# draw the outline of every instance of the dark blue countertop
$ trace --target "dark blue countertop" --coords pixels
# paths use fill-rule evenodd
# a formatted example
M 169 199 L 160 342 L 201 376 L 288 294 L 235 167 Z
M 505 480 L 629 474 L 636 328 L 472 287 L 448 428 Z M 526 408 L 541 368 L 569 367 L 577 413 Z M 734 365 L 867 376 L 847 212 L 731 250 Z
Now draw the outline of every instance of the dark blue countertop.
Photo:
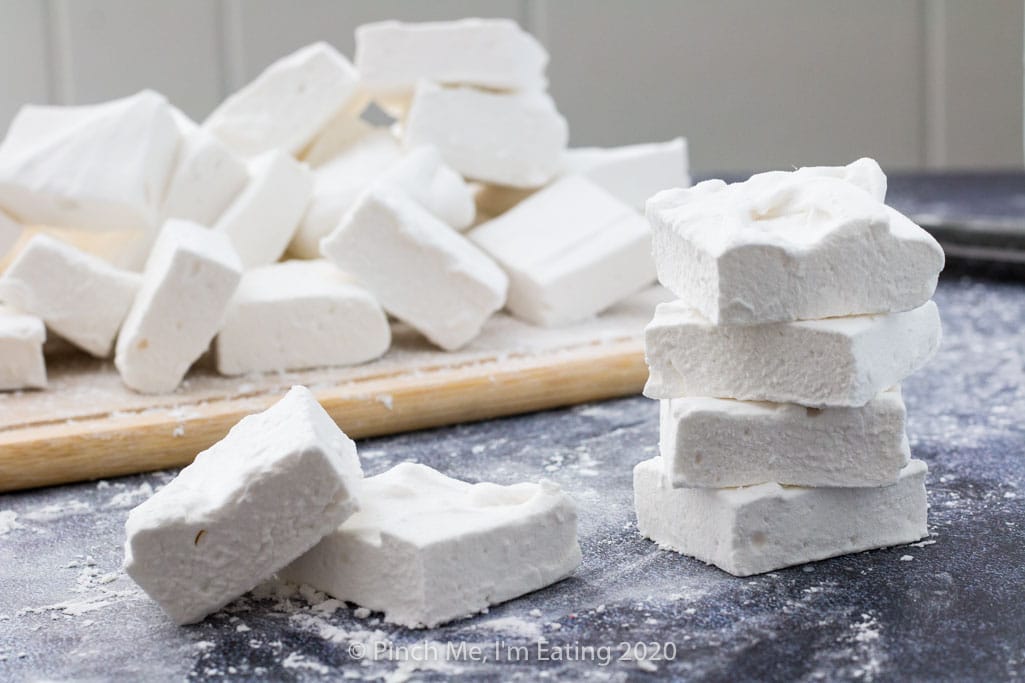
M 1025 678 L 1025 318 L 1025 283 L 981 277 L 977 270 L 952 263 L 935 294 L 944 321 L 944 342 L 933 362 L 904 383 L 912 454 L 929 463 L 930 538 L 921 544 L 862 553 L 741 580 L 686 557 L 660 550 L 637 535 L 632 507 L 631 468 L 657 452 L 657 404 L 640 397 L 361 442 L 364 470 L 373 475 L 403 460 L 421 461 L 458 478 L 506 483 L 549 477 L 570 492 L 579 504 L 583 565 L 571 579 L 467 620 L 423 632 L 393 627 L 311 592 L 271 583 L 196 626 L 178 629 L 120 571 L 123 526 L 128 510 L 173 475 L 161 473 L 0 496 L 0 680 L 243 678 L 302 680 L 319 678 L 504 680 L 510 678 L 626 680 L 675 676 L 706 680 L 1008 680 Z M 641 657 L 622 657 L 628 647 Z

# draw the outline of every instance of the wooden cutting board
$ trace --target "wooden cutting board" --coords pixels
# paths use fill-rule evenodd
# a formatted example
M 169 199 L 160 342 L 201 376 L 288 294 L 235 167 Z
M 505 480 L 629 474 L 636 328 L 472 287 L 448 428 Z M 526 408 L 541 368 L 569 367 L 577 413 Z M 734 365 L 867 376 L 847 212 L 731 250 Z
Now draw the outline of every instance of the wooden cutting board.
M 48 358 L 48 390 L 0 394 L 0 492 L 107 477 L 186 465 L 201 451 L 220 439 L 242 416 L 268 408 L 294 384 L 308 385 L 338 424 L 354 439 L 533 411 L 638 393 L 646 379 L 642 334 L 656 304 L 670 297 L 657 286 L 619 304 L 597 318 L 560 329 L 535 328 L 501 313 L 489 321 L 480 337 L 458 353 L 437 350 L 404 325 L 395 325 L 393 347 L 382 359 L 362 366 L 228 378 L 217 375 L 203 359 L 174 394 L 154 396 L 137 394 L 124 387 L 111 363 L 75 353 Z

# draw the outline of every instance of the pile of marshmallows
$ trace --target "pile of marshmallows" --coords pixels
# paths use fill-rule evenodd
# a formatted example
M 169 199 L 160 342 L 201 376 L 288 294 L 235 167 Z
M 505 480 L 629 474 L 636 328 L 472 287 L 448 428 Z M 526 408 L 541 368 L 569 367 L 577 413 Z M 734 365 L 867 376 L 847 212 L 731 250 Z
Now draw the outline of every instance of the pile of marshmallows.
M 383 355 L 392 341 L 386 313 L 413 327 L 442 349 L 455 350 L 470 342 L 499 308 L 535 325 L 562 325 L 592 316 L 655 281 L 650 232 L 641 214 L 643 200 L 661 188 L 689 185 L 684 140 L 612 149 L 567 149 L 568 127 L 546 91 L 547 53 L 537 41 L 509 20 L 466 20 L 425 24 L 377 23 L 357 28 L 355 66 L 326 43 L 312 44 L 271 65 L 198 125 L 151 90 L 105 104 L 74 107 L 26 106 L 18 114 L 0 148 L 0 252 L 14 256 L 0 280 L 0 354 L 0 390 L 46 386 L 43 346 L 46 328 L 96 357 L 113 357 L 125 384 L 139 392 L 172 392 L 213 340 L 217 370 L 225 375 L 361 363 Z M 372 102 L 395 117 L 394 125 L 379 128 L 361 118 Z
M 930 359 L 940 341 L 940 320 L 932 296 L 945 259 L 942 249 L 929 234 L 884 203 L 887 179 L 874 160 L 861 159 L 845 167 L 823 167 L 761 174 L 731 186 L 717 180 L 657 194 L 647 203 L 659 280 L 679 298 L 659 306 L 646 330 L 646 354 L 651 373 L 644 394 L 661 400 L 659 457 L 639 463 L 634 470 L 635 503 L 640 533 L 666 547 L 743 576 L 856 551 L 917 541 L 927 535 L 926 464 L 910 459 L 900 382 Z
M 384 621 L 410 627 L 431 627 L 550 585 L 570 575 L 581 563 L 575 503 L 552 482 L 500 485 L 457 481 L 423 465 L 406 463 L 364 480 L 355 444 L 343 433 L 306 388 L 297 386 L 269 410 L 243 418 L 223 440 L 201 453 L 174 480 L 128 514 L 124 569 L 178 624 L 195 623 L 276 574 L 366 609 L 383 612 Z

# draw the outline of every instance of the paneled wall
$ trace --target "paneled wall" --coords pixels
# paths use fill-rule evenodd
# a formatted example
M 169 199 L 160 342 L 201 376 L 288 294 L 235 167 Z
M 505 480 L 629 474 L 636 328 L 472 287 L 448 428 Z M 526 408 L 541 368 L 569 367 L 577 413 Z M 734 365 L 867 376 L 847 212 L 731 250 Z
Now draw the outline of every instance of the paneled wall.
M 121 96 L 145 87 L 161 91 L 195 118 L 202 118 L 218 101 L 280 55 L 313 40 L 328 40 L 351 56 L 355 25 L 385 18 L 424 20 L 479 15 L 513 17 L 540 38 L 552 54 L 549 75 L 554 97 L 569 120 L 573 144 L 619 144 L 687 135 L 694 167 L 700 170 L 741 170 L 836 162 L 862 155 L 875 156 L 888 168 L 1022 167 L 1023 152 L 1023 0 L 586 0 L 0 0 L 0 127 L 26 102 L 85 103 Z

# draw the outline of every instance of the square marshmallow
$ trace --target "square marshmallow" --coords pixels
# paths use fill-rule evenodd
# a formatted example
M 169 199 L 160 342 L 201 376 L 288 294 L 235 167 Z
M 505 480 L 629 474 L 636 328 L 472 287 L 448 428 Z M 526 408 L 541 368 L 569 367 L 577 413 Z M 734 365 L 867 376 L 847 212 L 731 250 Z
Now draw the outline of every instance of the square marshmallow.
M 423 465 L 403 463 L 384 473 L 364 480 L 360 511 L 282 572 L 285 578 L 312 586 L 340 599 L 383 613 L 385 621 L 413 628 L 429 627 L 480 612 L 488 607 L 550 585 L 570 575 L 582 561 L 576 534 L 576 509 L 572 500 L 551 482 L 505 486 L 488 483 L 471 484 L 453 479 Z
M 245 273 L 229 306 L 215 344 L 217 369 L 222 374 L 227 375 L 358 364 L 381 356 L 390 346 L 390 328 L 384 312 L 369 292 L 355 285 L 332 264 L 321 260 L 311 261 L 291 261 L 254 268 Z
M 878 486 L 893 483 L 911 456 L 905 432 L 906 410 L 898 387 L 876 395 L 863 407 L 808 408 L 794 404 L 742 401 L 698 397 L 661 400 L 660 429 L 660 454 L 668 480 L 675 487 L 717 488 L 755 485 L 768 482 L 799 486 L 826 487 Z
M 242 273 L 241 264 L 227 236 L 192 223 L 173 219 L 166 223 L 155 244 L 144 271 L 141 285 L 124 322 L 116 345 L 115 364 L 127 386 L 144 393 L 162 393 L 174 391 L 192 364 L 206 351 L 219 328 Z
M 438 219 L 404 192 L 385 183 L 366 192 L 334 232 L 322 241 L 322 253 L 369 290 L 388 312 L 418 330 L 434 343 L 447 350 L 457 350 L 477 336 L 487 319 L 505 304 L 508 278 L 493 261 L 470 242 Z
M 352 117 L 357 116 L 363 100 L 359 85 L 359 74 L 348 60 L 330 45 L 320 41 L 302 48 L 270 65 L 251 82 L 225 100 L 202 124 L 238 154 L 250 156 L 276 149 L 297 156 L 329 122 L 345 110 L 352 110 Z
M 648 202 L 647 214 L 654 232 L 654 254 L 660 281 L 683 301 L 714 324 L 743 325 L 911 310 L 931 298 L 944 262 L 943 250 L 932 236 L 878 199 L 880 181 L 885 193 L 885 177 L 873 160 L 863 159 L 848 167 L 801 169 L 792 173 L 775 172 L 756 175 L 745 182 L 728 185 L 719 180 L 706 181 L 690 189 L 674 189 L 659 193 Z M 864 187 L 875 190 L 877 197 L 868 193 Z M 869 183 L 874 174 L 883 179 Z
M 806 488 L 767 483 L 749 487 L 713 489 L 673 488 L 666 478 L 660 457 L 641 462 L 634 468 L 634 493 L 639 532 L 665 548 L 700 559 L 738 577 L 773 571 L 780 568 L 866 550 L 915 542 L 927 536 L 926 464 L 913 459 L 901 471 L 897 482 L 891 486 L 852 488 Z
M 562 325 L 592 316 L 652 283 L 655 277 L 651 253 L 650 231 L 645 221 L 634 209 L 582 177 L 570 176 L 542 189 L 502 215 L 478 226 L 468 233 L 469 238 L 502 266 L 511 279 L 507 307 L 514 315 L 537 325 Z
M 47 380 L 43 346 L 46 339 L 46 331 L 42 320 L 34 316 L 21 313 L 9 308 L 0 306 L 0 391 L 39 388 L 47 387 Z
M 235 248 L 244 267 L 250 268 L 275 262 L 282 256 L 293 237 L 310 201 L 313 189 L 313 178 L 307 166 L 279 150 L 273 150 L 253 158 L 249 164 L 249 182 L 212 228 L 227 235 Z
M 683 137 L 664 142 L 639 144 L 608 148 L 591 147 L 587 148 L 572 148 L 566 151 L 564 166 L 566 174 L 580 174 L 639 211 L 644 211 L 646 201 L 655 194 L 665 189 L 686 187 L 691 184 L 686 141 Z
M 50 328 L 70 342 L 97 357 L 104 358 L 110 355 L 116 337 L 140 284 L 140 275 L 113 267 L 98 257 L 86 253 L 44 234 L 36 234 L 0 278 L 0 300 L 28 313 L 39 316 Z
M 447 164 L 467 178 L 503 185 L 526 188 L 543 186 L 560 171 L 568 138 L 568 126 L 548 94 L 543 92 L 495 93 L 464 87 L 443 87 L 433 82 L 421 81 L 416 88 L 415 95 L 403 127 L 403 141 L 407 148 L 423 145 L 436 145 Z
M 660 304 L 645 331 L 646 358 L 651 372 L 643 393 L 650 398 L 710 397 L 798 404 L 813 407 L 838 406 L 863 406 L 882 390 L 894 385 L 924 365 L 937 350 L 941 337 L 939 311 L 932 301 L 910 311 L 880 315 L 869 315 L 751 326 L 716 326 L 680 301 Z
M 296 386 L 269 410 L 243 418 L 223 439 L 198 455 L 176 478 L 131 512 L 126 523 L 125 570 L 178 624 L 195 623 L 268 578 L 317 543 L 358 509 L 357 498 L 363 477 L 354 443 L 343 433 L 305 387 Z

